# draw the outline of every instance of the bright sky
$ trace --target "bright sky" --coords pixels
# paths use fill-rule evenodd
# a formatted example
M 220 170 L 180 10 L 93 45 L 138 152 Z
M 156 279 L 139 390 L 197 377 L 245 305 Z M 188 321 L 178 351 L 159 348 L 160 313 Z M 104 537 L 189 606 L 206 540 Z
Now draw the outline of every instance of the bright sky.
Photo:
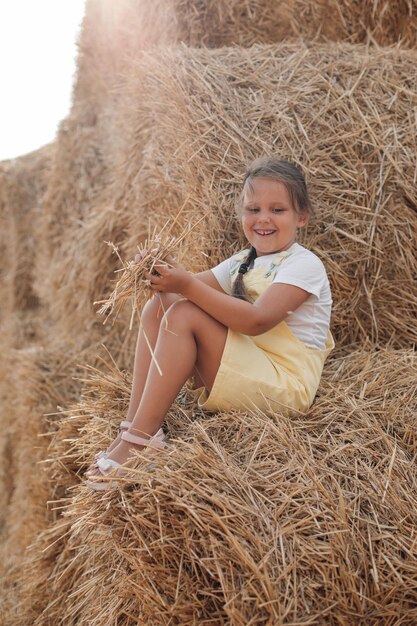
M 75 62 L 77 51 L 75 43 L 83 16 L 85 0 L 0 0 L 0 160 L 13 158 L 35 150 L 54 140 L 58 123 L 67 116 L 70 108 L 72 87 L 75 76 Z

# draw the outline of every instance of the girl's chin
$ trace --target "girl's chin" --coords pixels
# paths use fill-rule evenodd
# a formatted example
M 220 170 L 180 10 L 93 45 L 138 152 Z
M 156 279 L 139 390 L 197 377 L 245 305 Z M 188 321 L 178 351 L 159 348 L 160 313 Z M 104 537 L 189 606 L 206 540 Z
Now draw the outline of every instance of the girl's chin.
M 250 242 L 253 247 L 255 247 L 258 256 L 272 254 L 281 252 L 287 249 L 291 246 L 293 242 L 288 243 L 287 245 L 280 243 L 275 240 L 275 242 L 271 241 L 263 240 L 259 241 L 259 236 L 256 239 Z
M 259 256 L 263 255 L 272 254 L 276 252 L 279 252 L 280 250 L 279 246 L 272 244 L 272 241 L 268 246 L 267 244 L 262 242 L 260 245 L 255 245 L 259 243 L 257 241 L 256 244 L 253 244 L 257 252 L 258 257 Z
M 280 251 L 277 249 L 265 250 L 261 250 L 257 248 L 256 249 L 258 258 L 260 256 L 265 256 L 271 254 L 277 253 Z

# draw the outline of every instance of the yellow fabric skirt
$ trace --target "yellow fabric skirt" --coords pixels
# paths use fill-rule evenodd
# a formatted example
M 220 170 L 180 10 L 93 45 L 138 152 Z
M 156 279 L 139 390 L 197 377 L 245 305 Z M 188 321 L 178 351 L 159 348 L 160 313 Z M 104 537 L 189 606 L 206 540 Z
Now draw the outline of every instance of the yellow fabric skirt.
M 227 410 L 233 408 L 241 410 L 253 410 L 257 408 L 266 413 L 305 411 L 311 405 L 310 396 L 305 386 L 296 376 L 274 360 L 271 356 L 257 345 L 252 337 L 238 333 L 229 328 L 220 366 L 210 393 L 204 387 L 197 390 L 199 406 L 203 409 L 209 411 Z

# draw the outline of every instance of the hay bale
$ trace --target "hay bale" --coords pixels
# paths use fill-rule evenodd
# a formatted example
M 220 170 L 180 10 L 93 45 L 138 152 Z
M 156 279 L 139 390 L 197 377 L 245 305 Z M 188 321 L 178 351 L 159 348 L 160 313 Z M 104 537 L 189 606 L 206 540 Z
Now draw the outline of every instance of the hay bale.
M 181 48 L 143 53 L 149 45 L 184 42 L 199 45 L 271 43 L 294 35 L 317 39 L 414 44 L 415 16 L 409 3 L 378 1 L 369 6 L 343 0 L 332 15 L 333 2 L 257 2 L 250 14 L 247 3 L 212 1 L 195 14 L 195 3 L 127 0 L 117 4 L 90 0 L 80 41 L 79 69 L 71 115 L 62 123 L 47 169 L 48 187 L 41 190 L 43 211 L 37 223 L 35 271 L 25 281 L 43 305 L 43 325 L 59 336 L 61 354 L 36 348 L 10 353 L 1 366 L 5 372 L 10 356 L 17 358 L 17 384 L 10 379 L 0 392 L 5 400 L 0 447 L 6 461 L 0 468 L 4 499 L 3 539 L 4 592 L 9 623 L 132 623 L 229 624 L 303 622 L 372 624 L 415 619 L 415 469 L 416 437 L 411 389 L 416 359 L 408 350 L 393 351 L 416 341 L 413 262 L 416 161 L 413 76 L 416 52 L 299 43 L 212 51 Z M 178 229 L 207 215 L 186 247 L 191 270 L 205 269 L 233 251 L 240 236 L 231 211 L 246 160 L 270 150 L 301 164 L 307 173 L 319 215 L 302 240 L 326 261 L 335 299 L 334 330 L 340 345 L 392 346 L 374 354 L 362 350 L 331 361 L 315 406 L 298 420 L 231 413 L 204 419 L 180 399 L 166 423 L 177 453 L 161 460 L 151 482 L 97 499 L 78 484 L 95 451 L 114 436 L 116 426 L 126 409 L 129 379 L 115 370 L 104 381 L 96 369 L 96 396 L 91 379 L 80 402 L 67 412 L 67 384 L 76 365 L 60 361 L 75 337 L 74 353 L 104 336 L 92 303 L 110 293 L 109 279 L 118 263 L 103 241 L 114 241 L 127 258 L 147 232 L 184 208 Z M 133 354 L 132 336 L 123 317 L 105 333 L 118 367 L 129 366 Z M 0 215 L 6 230 L 30 256 L 34 244 L 23 221 L 24 207 L 17 222 Z M 50 482 L 44 484 L 29 464 L 47 457 Z M 33 439 L 47 430 L 51 436 L 48 451 L 33 448 Z M 50 401 L 63 407 L 56 420 L 44 420 Z M 5 278 L 22 274 L 16 258 L 11 259 Z M 14 282 L 6 280 L 6 294 L 13 294 Z M 3 238 L 3 257 L 11 250 Z M 29 211 L 36 205 L 18 200 Z M 145 33 L 148 19 L 156 28 Z
M 206 0 L 196 5 L 195 0 L 125 0 L 116 4 L 110 0 L 88 0 L 79 42 L 79 73 L 74 95 L 90 102 L 99 94 L 105 94 L 108 88 L 108 80 L 113 81 L 116 75 L 122 73 L 127 59 L 137 57 L 142 50 L 157 46 L 175 45 L 181 43 L 194 47 L 216 48 L 235 45 L 249 47 L 255 44 L 271 44 L 300 39 L 318 42 L 345 41 L 351 43 L 365 43 L 383 46 L 399 44 L 403 47 L 416 47 L 417 19 L 416 8 L 410 0 L 379 0 L 364 2 L 357 0 L 286 0 L 278 3 L 270 0 L 258 0 L 250 3 L 240 0 Z
M 42 209 L 42 196 L 45 190 L 53 149 L 52 145 L 47 145 L 38 150 L 16 159 L 0 162 L 0 252 L 2 260 L 0 272 L 0 296 L 2 304 L 0 318 L 0 324 L 12 324 L 8 332 L 15 335 L 15 348 L 37 335 L 33 314 L 40 304 L 33 287 L 33 272 L 37 243 L 36 229 Z M 11 323 L 13 314 L 19 314 L 20 324 Z
M 390 344 L 399 348 L 416 342 L 416 308 L 414 251 L 416 247 L 416 183 L 415 119 L 411 113 L 417 102 L 412 80 L 417 53 L 339 45 L 304 47 L 297 45 L 263 46 L 251 48 L 250 55 L 242 49 L 202 50 L 177 49 L 145 56 L 126 86 L 125 119 L 126 153 L 136 153 L 142 164 L 139 169 L 133 163 L 120 172 L 116 211 L 122 214 L 129 206 L 129 228 L 124 247 L 130 252 L 148 220 L 153 229 L 185 205 L 178 228 L 207 216 L 197 227 L 186 251 L 191 270 L 205 269 L 230 254 L 243 243 L 233 211 L 233 204 L 240 187 L 244 163 L 259 154 L 271 152 L 301 165 L 306 174 L 317 214 L 301 241 L 322 258 L 330 275 L 334 299 L 333 328 L 339 343 Z
M 77 353 L 70 347 L 52 339 L 47 349 L 35 345 L 19 349 L 10 348 L 2 353 L 2 378 L 0 388 L 2 399 L 0 419 L 0 534 L 1 542 L 0 563 L 0 578 L 6 581 L 16 579 L 18 583 L 22 576 L 21 563 L 27 547 L 36 537 L 39 532 L 45 529 L 56 520 L 56 513 L 48 509 L 47 501 L 51 499 L 51 489 L 44 463 L 51 434 L 57 427 L 53 416 L 45 417 L 46 413 L 59 413 L 58 406 L 64 406 L 75 402 L 80 393 L 80 382 L 74 379 L 84 371 L 77 364 L 89 359 L 93 364 L 97 346 L 92 346 L 93 354 L 86 351 Z M 2 599 L 13 607 L 13 583 L 7 583 L 8 592 Z
M 141 62 L 126 68 L 126 83 L 111 114 L 118 123 L 117 154 L 110 153 L 111 175 L 93 174 L 81 192 L 75 181 L 79 171 L 69 175 L 63 170 L 49 189 L 48 220 L 61 211 L 60 225 L 54 230 L 54 252 L 44 260 L 42 296 L 61 336 L 72 338 L 100 337 L 104 333 L 93 303 L 110 295 L 118 261 L 105 241 L 118 245 L 123 259 L 133 258 L 137 243 L 146 237 L 149 228 L 160 227 L 183 207 L 177 230 L 206 216 L 183 249 L 191 270 L 198 271 L 211 266 L 243 244 L 233 212 L 234 199 L 239 190 L 245 161 L 269 151 L 300 164 L 306 173 L 318 215 L 301 241 L 321 256 L 329 271 L 334 297 L 333 327 L 338 343 L 407 346 L 416 342 L 416 306 L 414 265 L 416 186 L 415 120 L 411 113 L 417 99 L 411 83 L 417 54 L 413 51 L 375 50 L 345 44 L 308 46 L 290 44 L 243 49 L 199 50 L 175 49 L 144 55 Z M 127 367 L 130 363 L 132 334 L 128 334 L 129 310 L 107 334 L 107 345 L 118 350 Z M 69 134 L 67 154 L 80 150 Z M 67 193 L 73 197 L 71 212 L 63 206 Z M 104 135 L 91 136 L 91 151 Z
M 91 119 L 82 107 L 61 123 L 56 142 L 56 154 L 51 169 L 50 182 L 43 198 L 43 212 L 39 225 L 39 244 L 35 261 L 35 290 L 44 306 L 44 323 L 55 328 L 54 333 L 69 344 L 76 343 L 79 350 L 103 336 L 102 322 L 98 320 L 92 303 L 101 297 L 105 283 L 96 273 L 93 277 L 89 271 L 91 260 L 108 268 L 110 274 L 117 267 L 104 241 L 110 237 L 117 242 L 118 236 L 112 226 L 115 217 L 110 215 L 104 203 L 98 198 L 105 198 L 108 181 L 111 177 L 112 161 L 116 151 L 113 139 L 114 129 L 104 112 L 99 121 Z M 62 302 L 70 303 L 66 312 L 62 310 Z M 101 330 L 94 337 L 93 324 Z M 115 347 L 118 342 L 117 337 L 113 342 Z M 83 267 L 78 266 L 82 259 Z
M 278 10 L 274 3 L 257 3 L 250 15 L 240 3 L 212 2 L 196 10 L 190 3 L 140 2 L 131 0 L 116 4 L 93 1 L 88 3 L 79 42 L 78 72 L 71 115 L 62 125 L 58 135 L 56 163 L 44 202 L 44 219 L 38 257 L 36 291 L 47 304 L 52 323 L 62 324 L 60 335 L 91 333 L 98 320 L 91 303 L 102 298 L 116 265 L 103 241 L 123 242 L 131 211 L 142 212 L 143 201 L 138 173 L 152 148 L 146 145 L 145 131 L 153 126 L 152 102 L 134 87 L 138 79 L 137 62 L 144 50 L 152 44 L 164 45 L 180 41 L 198 45 L 200 34 L 221 33 L 220 23 L 233 35 L 252 31 L 252 39 L 213 41 L 213 45 L 235 42 L 242 44 L 276 41 L 271 35 L 258 39 L 268 31 L 262 25 L 269 23 L 283 26 L 279 38 L 292 31 L 287 24 L 304 22 L 310 28 L 317 10 L 317 25 L 325 12 L 332 29 L 339 18 L 330 13 L 328 3 L 287 3 L 280 3 L 280 14 L 272 19 L 269 12 Z M 297 89 L 306 90 L 310 84 L 309 71 L 313 71 L 312 104 L 324 115 L 332 108 L 332 112 L 313 134 L 314 146 L 320 158 L 334 121 L 345 149 L 340 156 L 333 146 L 336 133 L 325 155 L 327 161 L 342 159 L 339 169 L 347 164 L 357 178 L 356 195 L 351 191 L 349 201 L 365 209 L 360 188 L 373 186 L 368 178 L 380 175 L 377 164 L 366 165 L 369 151 L 375 160 L 385 147 L 402 142 L 402 129 L 391 137 L 389 129 L 397 128 L 395 89 L 389 82 L 395 74 L 397 64 L 405 63 L 404 70 L 412 72 L 412 63 L 394 51 L 386 52 L 384 56 L 350 47 L 335 49 L 318 48 L 313 56 L 323 56 L 318 68 L 312 67 L 315 59 L 303 64 L 304 47 L 298 43 L 289 47 L 281 46 L 267 57 L 254 58 L 253 67 L 269 66 L 263 79 L 245 82 L 245 74 L 251 75 L 251 61 L 244 51 L 238 52 L 240 69 L 218 65 L 223 52 L 210 62 L 206 53 L 196 50 L 200 71 L 209 73 L 207 80 L 201 75 L 197 91 L 203 98 L 205 89 L 214 89 L 211 98 L 223 97 L 214 84 L 218 81 L 234 97 L 231 83 L 244 96 L 257 89 L 266 90 L 267 98 L 275 100 L 274 89 L 287 91 L 277 105 L 290 96 L 295 101 Z M 285 125 L 285 115 L 278 119 L 273 102 L 264 102 L 268 112 L 262 112 L 263 97 L 260 92 L 252 96 L 246 128 L 253 134 L 254 124 L 261 130 L 276 127 L 270 142 L 254 143 L 256 150 L 270 149 Z M 177 62 L 182 69 L 181 81 L 191 67 L 194 52 L 178 54 L 170 61 L 168 76 L 163 75 L 165 60 L 156 58 L 162 83 L 168 83 Z M 285 139 L 291 143 L 286 153 L 300 152 L 300 142 L 305 140 L 296 109 L 288 115 L 293 133 L 287 131 Z M 369 101 L 362 113 L 362 95 L 370 76 L 379 92 L 385 90 L 388 96 L 371 112 Z M 390 7 L 380 4 L 372 14 L 375 20 L 405 13 L 405 5 L 391 2 Z M 181 86 L 178 80 L 169 94 L 163 85 L 163 117 L 170 116 Z M 373 285 L 362 285 L 362 298 L 355 301 L 355 307 L 364 308 L 371 317 Z M 359 16 L 352 24 L 364 19 L 359 11 L 371 12 L 352 3 L 344 3 L 337 13 L 345 26 L 350 23 L 343 11 L 351 10 Z M 238 95 L 235 117 L 228 122 L 244 127 L 246 121 L 240 119 L 240 100 Z M 123 346 L 126 339 L 121 326 L 110 341 Z M 247 143 L 241 137 L 240 162 L 251 156 Z M 362 138 L 370 114 L 374 115 L 368 143 Z M 191 84 L 187 95 L 179 93 L 178 105 L 187 110 Z M 375 183 L 366 199 L 375 205 L 379 198 Z M 376 335 L 375 322 L 369 320 L 362 333 Z M 350 184 L 347 173 L 335 192 L 345 195 L 345 184 Z M 227 146 L 226 128 L 222 150 L 212 157 L 222 160 Z M 374 70 L 377 63 L 391 66 L 389 77 L 384 78 L 385 69 Z M 352 157 L 360 163 L 351 163 L 350 143 L 361 146 Z M 223 115 L 214 102 L 210 115 Z M 311 107 L 307 93 L 301 110 Z M 344 245 L 344 235 L 340 233 L 335 246 Z M 193 133 L 192 116 L 187 121 L 189 134 Z M 179 33 L 188 28 L 195 40 Z M 400 99 L 406 99 L 407 76 Z M 207 132 L 207 124 L 200 119 L 199 127 Z M 144 231 L 143 218 L 135 237 Z M 315 125 L 314 114 L 310 109 L 310 122 Z M 340 119 L 351 117 L 351 126 Z M 197 177 L 187 183 L 196 187 Z M 225 72 L 232 74 L 228 86 Z M 152 97 L 160 97 L 153 88 Z M 179 147 L 174 140 L 174 154 Z M 162 161 L 161 168 L 171 167 Z M 214 27 L 209 28 L 209 15 Z M 382 118 L 382 131 L 377 117 Z M 134 93 L 126 98 L 126 90 Z M 203 106 L 200 114 L 207 116 Z M 404 109 L 400 118 L 404 124 Z
M 25 558 L 21 600 L 14 605 L 17 623 L 91 623 L 102 625 L 121 620 L 127 624 L 214 624 L 340 623 L 365 626 L 393 623 L 413 624 L 417 616 L 415 552 L 416 533 L 415 458 L 417 442 L 415 422 L 416 399 L 411 390 L 417 371 L 416 356 L 411 350 L 339 353 L 329 363 L 315 404 L 305 416 L 294 419 L 231 412 L 207 417 L 189 407 L 185 396 L 179 399 L 165 422 L 175 451 L 162 455 L 153 473 L 137 470 L 130 479 L 121 479 L 121 490 L 105 494 L 92 493 L 75 483 L 58 505 L 65 508 L 58 520 L 36 539 Z M 127 409 L 126 377 L 112 366 L 106 372 L 91 371 L 82 400 L 61 423 L 50 448 L 56 480 L 59 459 L 63 474 L 70 468 L 73 479 L 80 478 L 99 442 L 98 424 L 106 419 L 108 428 L 117 425 L 116 410 Z M 63 454 L 62 443 L 75 423 L 81 437 L 71 437 L 70 450 Z M 122 389 L 117 402 L 117 385 Z
M 14 298 L 15 303 L 14 308 L 23 310 L 35 308 L 38 302 L 32 288 L 33 278 L 33 267 L 36 245 L 36 226 L 42 209 L 41 200 L 46 188 L 48 175 L 53 151 L 52 144 L 26 155 L 12 160 L 0 162 L 0 196 L 1 214 L 5 221 L 2 233 L 7 241 L 3 241 L 3 245 L 8 245 L 9 257 L 12 257 L 15 267 L 12 281 L 15 289 Z M 12 261 L 6 257 L 5 260 Z
M 268 0 L 258 0 L 252 4 L 239 0 L 209 0 L 195 10 L 195 3 L 190 0 L 174 0 L 174 8 L 177 19 L 178 39 L 194 46 L 220 47 L 235 44 L 242 46 L 250 46 L 257 43 L 275 43 L 300 38 L 317 42 L 342 41 L 353 43 L 373 42 L 383 46 L 401 42 L 402 47 L 415 47 L 417 26 L 415 6 L 406 0 L 395 1 L 379 0 L 375 2 L 360 2 L 356 0 L 287 0 L 279 3 Z

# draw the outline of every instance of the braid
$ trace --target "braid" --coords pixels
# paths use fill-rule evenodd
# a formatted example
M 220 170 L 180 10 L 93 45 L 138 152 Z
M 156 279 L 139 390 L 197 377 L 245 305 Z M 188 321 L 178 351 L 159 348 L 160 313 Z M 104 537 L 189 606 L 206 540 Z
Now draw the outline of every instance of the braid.
M 233 284 L 232 294 L 233 296 L 243 300 L 247 300 L 247 296 L 244 285 L 243 280 L 244 275 L 250 268 L 257 255 L 256 249 L 252 246 L 246 258 L 243 262 L 239 267 L 238 271 L 237 276 Z

